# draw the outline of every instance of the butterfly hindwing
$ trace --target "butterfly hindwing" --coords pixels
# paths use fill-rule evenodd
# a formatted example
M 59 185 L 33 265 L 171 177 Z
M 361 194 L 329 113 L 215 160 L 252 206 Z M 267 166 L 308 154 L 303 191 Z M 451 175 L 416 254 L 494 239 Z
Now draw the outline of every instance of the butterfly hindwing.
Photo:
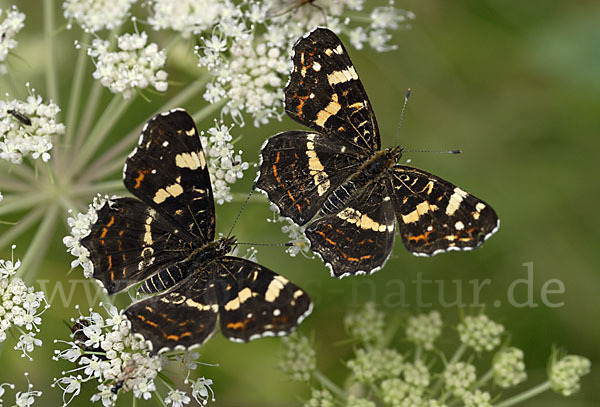
M 333 276 L 340 278 L 349 275 L 371 273 L 381 268 L 391 253 L 394 244 L 395 224 L 395 217 L 392 202 L 387 194 L 385 184 L 375 183 L 351 200 L 346 207 L 337 213 L 325 216 L 316 220 L 307 227 L 306 234 L 311 243 L 311 249 L 320 256 L 330 269 Z
M 498 229 L 499 221 L 495 212 L 489 205 L 449 182 L 419 169 L 400 165 L 396 165 L 393 170 L 391 181 L 394 190 L 392 194 L 399 224 L 399 232 L 407 249 L 416 255 L 428 256 L 450 250 L 469 250 L 477 248 Z
M 265 192 L 269 198 L 279 209 L 281 214 L 290 218 L 298 224 L 303 225 L 315 216 L 330 192 L 338 186 L 355 171 L 360 162 L 357 158 L 362 153 L 351 145 L 340 142 L 316 133 L 301 131 L 288 131 L 276 135 L 270 138 L 261 150 L 261 164 L 260 171 L 257 181 L 257 188 Z
M 225 337 L 233 341 L 240 341 L 245 342 L 263 336 L 279 336 L 288 334 L 309 314 L 312 308 L 311 302 L 308 296 L 304 291 L 284 277 L 256 263 L 242 258 L 227 256 L 218 263 L 220 316 L 221 331 Z
M 94 277 L 102 282 L 107 291 L 112 294 L 144 279 L 169 264 L 185 258 L 189 249 L 187 242 L 175 233 L 173 225 L 166 220 L 154 209 L 134 198 L 119 198 L 106 202 L 97 213 L 98 219 L 92 226 L 89 234 L 80 242 L 89 252 L 89 257 L 94 267 Z
M 125 313 L 130 321 L 134 332 L 141 335 L 152 343 L 152 352 L 157 353 L 164 349 L 186 348 L 204 343 L 214 332 L 217 324 L 219 307 L 216 291 L 216 285 L 209 285 L 209 275 L 206 270 L 200 269 L 189 277 L 165 292 L 139 301 L 129 306 Z
M 178 109 L 157 115 L 148 122 L 144 128 L 137 147 L 133 154 L 128 157 L 124 172 L 124 183 L 128 190 L 140 199 L 155 209 L 180 228 L 180 232 L 204 242 L 213 241 L 215 232 L 215 216 L 213 196 L 207 164 L 198 133 L 193 120 L 185 110 Z
M 328 29 L 318 28 L 295 43 L 293 61 L 294 67 L 285 90 L 285 108 L 288 115 L 300 123 L 333 138 L 338 138 L 368 151 L 380 150 L 380 137 L 374 113 L 364 88 L 343 45 L 337 36 Z

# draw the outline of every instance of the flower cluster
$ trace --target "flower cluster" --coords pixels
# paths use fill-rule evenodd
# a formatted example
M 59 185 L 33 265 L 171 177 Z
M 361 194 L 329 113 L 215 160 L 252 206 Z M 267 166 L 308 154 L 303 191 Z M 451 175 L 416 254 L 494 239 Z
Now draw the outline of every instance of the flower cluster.
M 91 32 L 96 32 L 105 29 L 114 29 L 122 24 L 127 16 L 132 5 L 137 0 L 66 0 L 63 2 L 64 16 L 69 22 L 69 29 L 73 19 L 84 29 Z
M 53 386 L 59 386 L 63 391 L 63 405 L 69 404 L 80 392 L 82 384 L 93 381 L 97 382 L 97 392 L 91 397 L 91 401 L 101 401 L 104 406 L 114 405 L 119 393 L 132 391 L 134 398 L 148 400 L 157 392 L 157 382 L 163 380 L 159 374 L 172 361 L 177 361 L 187 373 L 185 383 L 190 384 L 191 395 L 199 403 L 205 404 L 209 397 L 214 398 L 211 387 L 213 381 L 202 378 L 190 382 L 189 377 L 191 371 L 197 367 L 199 354 L 195 352 L 186 352 L 182 354 L 174 354 L 170 357 L 163 354 L 155 356 L 151 353 L 145 340 L 139 336 L 132 333 L 129 321 L 125 317 L 124 312 L 109 304 L 105 309 L 108 317 L 104 317 L 99 313 L 89 309 L 89 315 L 81 315 L 74 320 L 72 341 L 54 341 L 68 345 L 68 349 L 56 350 L 54 360 L 64 359 L 79 366 L 63 373 L 63 376 L 54 380 Z M 174 389 L 164 399 L 164 403 L 176 406 L 190 399 L 184 391 Z
M 33 405 L 36 397 L 42 397 L 42 392 L 38 390 L 33 390 L 33 386 L 29 380 L 29 373 L 24 373 L 28 383 L 27 391 L 23 392 L 17 392 L 15 395 L 15 405 L 19 407 L 29 407 Z M 0 406 L 3 406 L 3 397 L 7 387 L 14 390 L 15 385 L 10 383 L 2 383 L 0 386 Z
M 210 29 L 217 20 L 223 15 L 232 13 L 236 6 L 231 2 L 219 0 L 180 0 L 176 1 L 168 0 L 149 0 L 148 5 L 151 9 L 151 14 L 148 20 L 155 30 L 171 29 L 181 33 L 184 38 L 188 38 L 193 34 L 199 34 Z
M 434 348 L 433 343 L 440 337 L 442 330 L 442 322 L 440 313 L 436 311 L 433 311 L 428 314 L 418 314 L 420 315 L 410 317 L 407 322 L 406 333 L 407 339 L 415 344 L 422 346 L 426 350 L 431 350 Z
M 15 164 L 20 164 L 25 156 L 29 155 L 34 159 L 41 159 L 46 163 L 50 158 L 50 151 L 53 146 L 53 140 L 60 135 L 64 134 L 65 128 L 63 124 L 57 123 L 56 119 L 60 110 L 57 105 L 51 102 L 47 104 L 42 103 L 41 96 L 35 95 L 33 88 L 31 94 L 26 101 L 12 100 L 0 101 L 0 158 Z
M 525 369 L 524 357 L 524 353 L 522 350 L 515 347 L 506 347 L 508 348 L 501 349 L 495 356 L 493 363 L 493 370 L 494 380 L 496 384 L 503 388 L 507 388 L 512 387 L 526 380 L 527 376 Z
M 96 68 L 93 77 L 98 80 L 113 93 L 122 93 L 124 98 L 130 98 L 136 90 L 141 90 L 153 86 L 157 91 L 162 92 L 166 91 L 168 86 L 167 79 L 167 73 L 162 69 L 166 62 L 166 50 L 160 49 L 156 43 L 147 44 L 149 38 L 145 32 L 137 33 L 131 34 L 127 33 L 117 37 L 118 51 L 109 51 L 110 42 L 99 38 L 93 39 L 92 46 L 87 49 L 88 55 L 93 58 Z
M 72 216 L 68 217 L 67 221 L 68 225 L 71 229 L 71 235 L 63 237 L 63 244 L 67 247 L 67 251 L 76 258 L 71 263 L 71 269 L 80 265 L 83 269 L 84 277 L 91 278 L 93 274 L 93 265 L 89 258 L 89 251 L 80 243 L 81 239 L 89 234 L 91 226 L 97 221 L 97 211 L 107 202 L 111 202 L 108 196 L 103 197 L 99 195 L 94 198 L 92 203 L 90 204 L 86 213 L 80 213 L 73 215 L 72 211 L 68 211 Z
M 354 356 L 345 362 L 350 374 L 342 381 L 345 387 L 339 387 L 312 364 L 309 370 L 305 368 L 306 362 L 301 359 L 309 353 L 314 360 L 314 350 L 309 348 L 309 342 L 297 337 L 292 342 L 303 346 L 285 346 L 283 355 L 286 361 L 281 367 L 294 378 L 298 378 L 297 372 L 302 371 L 301 379 L 307 381 L 312 380 L 320 384 L 320 388 L 313 388 L 310 399 L 304 403 L 304 407 L 358 406 L 362 407 L 381 405 L 389 407 L 443 407 L 457 405 L 472 407 L 492 407 L 491 401 L 501 398 L 501 393 L 492 394 L 493 384 L 500 385 L 499 391 L 515 386 L 526 379 L 522 350 L 512 347 L 501 348 L 493 357 L 491 369 L 484 369 L 487 373 L 479 374 L 479 368 L 472 362 L 475 356 L 495 348 L 496 339 L 503 331 L 503 327 L 483 315 L 473 318 L 466 318 L 457 328 L 462 342 L 451 357 L 442 354 L 434 348 L 434 343 L 441 335 L 442 320 L 438 312 L 411 317 L 406 331 L 415 348 L 402 353 L 381 341 L 374 341 L 371 337 L 360 334 L 368 323 L 363 318 L 373 318 L 375 328 L 383 318 L 372 303 L 367 303 L 362 311 L 351 314 L 345 318 L 345 324 L 353 339 Z M 551 388 L 565 396 L 578 392 L 580 377 L 590 372 L 590 363 L 588 359 L 572 355 L 561 358 L 555 355 L 551 364 L 547 381 L 501 402 L 504 407 L 512 406 Z M 419 320 L 428 327 L 421 331 L 415 327 Z M 431 333 L 431 339 L 424 338 L 427 331 Z M 443 366 L 443 370 L 433 370 L 438 366 Z M 464 355 L 471 347 L 471 355 Z M 478 338 L 476 347 L 472 338 Z M 387 327 L 386 336 L 392 335 Z
M 580 390 L 580 378 L 590 372 L 591 366 L 590 360 L 584 357 L 576 355 L 567 355 L 561 358 L 554 354 L 551 364 L 550 375 L 551 385 L 554 391 L 565 396 L 569 396 Z
M 214 126 L 210 128 L 205 132 L 201 131 L 201 141 L 205 149 L 211 180 L 214 198 L 217 204 L 221 204 L 231 201 L 233 197 L 230 190 L 230 185 L 243 177 L 243 172 L 249 168 L 249 163 L 242 161 L 242 151 L 235 152 L 232 142 L 232 136 L 230 132 L 234 125 L 228 126 L 220 122 L 215 121 Z
M 501 342 L 501 336 L 504 331 L 504 327 L 500 324 L 490 320 L 486 315 L 481 315 L 479 316 L 466 316 L 461 324 L 458 325 L 458 331 L 462 342 L 477 352 L 486 351 L 490 351 L 497 347 Z
M 35 346 L 41 347 L 42 343 L 40 339 L 36 338 L 36 334 L 40 331 L 39 327 L 42 322 L 41 315 L 49 306 L 46 301 L 45 294 L 41 291 L 36 292 L 33 287 L 28 287 L 21 278 L 14 276 L 21 265 L 20 260 L 6 260 L 0 259 L 0 343 L 7 339 L 7 331 L 12 327 L 16 327 L 20 334 L 15 350 L 21 351 L 23 357 L 32 358 L 28 355 L 33 351 Z
M 278 207 L 270 202 L 270 209 L 273 213 L 273 218 L 267 218 L 267 222 L 277 223 L 279 222 L 286 223 L 281 227 L 281 231 L 288 236 L 288 241 L 293 244 L 287 248 L 286 251 L 290 256 L 294 257 L 299 253 L 306 257 L 312 257 L 310 250 L 310 242 L 307 238 L 304 232 L 306 228 L 306 225 L 302 226 L 298 226 L 289 218 L 281 216 Z
M 283 356 L 281 363 L 279 365 L 280 369 L 287 373 L 293 380 L 304 381 L 308 381 L 316 368 L 316 353 L 309 339 L 296 333 L 282 338 Z
M 388 31 L 406 27 L 405 23 L 415 17 L 412 13 L 396 9 L 393 4 L 373 9 L 370 15 L 360 15 L 354 19 L 339 17 L 347 10 L 363 12 L 363 0 L 333 0 L 318 5 L 307 5 L 292 11 L 285 2 L 279 0 L 259 3 L 245 0 L 240 6 L 234 7 L 231 2 L 224 1 L 212 10 L 213 25 L 209 33 L 201 37 L 201 43 L 197 48 L 198 66 L 206 68 L 215 78 L 207 87 L 204 98 L 211 103 L 227 100 L 222 112 L 231 115 L 238 123 L 244 123 L 242 113 L 250 114 L 256 127 L 275 118 L 282 118 L 283 87 L 291 67 L 290 52 L 295 41 L 313 27 L 325 24 L 339 34 L 348 35 L 352 44 L 361 49 L 366 42 L 379 52 L 393 48 L 389 43 L 391 35 Z M 183 7 L 184 2 L 175 7 L 166 7 L 163 1 L 154 1 L 155 9 L 160 4 L 161 10 L 168 9 L 164 15 L 155 12 L 154 18 L 161 23 L 157 27 L 169 27 L 182 31 L 188 36 L 190 32 L 198 33 L 207 28 L 208 14 L 202 17 L 198 26 L 194 27 L 180 18 L 174 20 L 171 16 L 177 7 Z M 366 28 L 362 25 L 365 20 L 370 23 Z
M 359 312 L 349 312 L 344 319 L 344 325 L 350 337 L 362 343 L 376 343 L 381 340 L 384 334 L 385 324 L 384 314 L 376 308 L 375 304 L 371 302 L 367 302 Z
M 15 38 L 16 34 L 24 27 L 25 14 L 19 12 L 16 6 L 12 6 L 12 8 L 7 10 L 0 9 L 0 32 L 2 37 L 0 43 L 0 74 L 7 74 L 7 69 L 4 63 L 6 61 L 9 51 L 19 45 Z M 5 17 L 2 19 L 4 13 Z

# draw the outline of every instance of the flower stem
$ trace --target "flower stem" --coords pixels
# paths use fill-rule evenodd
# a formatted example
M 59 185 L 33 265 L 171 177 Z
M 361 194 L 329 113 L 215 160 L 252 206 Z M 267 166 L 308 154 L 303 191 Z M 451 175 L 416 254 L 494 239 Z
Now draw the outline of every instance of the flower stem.
M 70 151 L 78 151 L 86 136 L 89 131 L 99 103 L 103 88 L 99 80 L 94 80 L 93 83 L 91 92 L 87 99 L 87 103 L 85 107 L 83 117 L 78 128 L 74 148 Z M 112 47 L 115 42 L 116 44 L 118 33 L 119 35 L 122 25 L 114 28 L 108 36 L 110 42 L 109 47 Z
M 44 212 L 45 208 L 44 207 L 40 207 L 35 210 L 30 212 L 16 224 L 7 231 L 3 232 L 0 238 L 0 250 L 12 243 L 17 237 L 23 233 L 33 224 L 39 220 L 42 216 Z M 22 206 L 18 207 L 21 211 Z
M 71 192 L 72 196 L 83 196 L 85 197 L 91 194 L 101 193 L 105 193 L 109 191 L 122 191 L 124 187 L 122 180 L 112 180 L 104 182 L 86 185 L 79 186 L 75 186 Z
M 52 240 L 51 236 L 54 230 L 55 222 L 57 218 L 58 209 L 58 205 L 52 205 L 47 210 L 45 216 L 23 258 L 21 265 L 15 275 L 22 278 L 26 282 L 30 282 L 34 280 L 36 272 L 36 268 L 44 257 L 49 244 Z M 22 277 L 25 272 L 27 273 L 27 278 Z
M 538 395 L 550 389 L 551 389 L 551 381 L 546 381 L 522 393 L 512 397 L 499 403 L 494 405 L 494 407 L 507 407 L 515 405 Z
M 0 207 L 0 215 L 8 214 L 9 213 L 23 211 L 28 209 L 38 204 L 45 199 L 46 199 L 46 195 L 42 194 L 33 194 L 29 193 L 18 196 L 13 195 L 7 196 Z
M 344 391 L 340 388 L 326 376 L 321 372 L 319 370 L 315 369 L 313 373 L 314 376 L 321 385 L 329 390 L 341 399 L 346 401 L 347 397 Z
M 85 183 L 102 178 L 108 175 L 121 170 L 125 160 L 125 156 L 129 151 L 139 137 L 143 124 L 140 124 L 94 162 L 80 178 L 80 183 Z M 184 103 L 195 95 L 204 88 L 209 79 L 208 77 L 200 81 L 195 82 L 166 103 L 155 113 L 163 112 L 178 106 Z M 194 117 L 197 123 L 196 117 L 204 118 L 223 105 L 219 103 L 214 105 L 207 105 L 196 114 Z M 120 154 L 122 157 L 118 158 Z
M 55 24 L 54 17 L 55 13 L 54 4 L 55 0 L 44 0 L 43 5 L 44 22 L 45 50 L 45 57 L 44 61 L 45 71 L 45 76 L 47 87 L 47 91 L 54 103 L 60 106 L 57 79 L 55 59 L 56 54 L 54 49 L 55 35 L 54 37 Z
M 115 95 L 96 123 L 93 129 L 87 138 L 85 143 L 75 157 L 74 161 L 69 169 L 71 174 L 78 174 L 81 170 L 94 154 L 99 146 L 108 134 L 118 120 L 134 99 L 133 97 L 129 99 L 125 99 L 120 95 Z
M 467 345 L 465 343 L 461 343 L 451 358 L 448 362 L 448 364 L 456 363 L 456 362 L 460 360 L 460 359 L 467 349 Z M 440 389 L 443 383 L 443 376 L 440 376 L 440 377 L 436 382 L 432 388 L 432 394 L 437 394 L 437 393 Z
M 71 142 L 76 128 L 76 122 L 79 115 L 80 101 L 83 88 L 84 76 L 85 69 L 87 65 L 87 51 L 83 45 L 79 50 L 75 67 L 75 72 L 73 81 L 71 85 L 71 91 L 69 99 L 69 103 L 67 112 L 65 140 L 64 142 L 65 148 L 69 148 Z M 86 44 L 90 42 L 91 37 L 91 33 L 85 31 L 80 44 Z M 66 164 L 69 160 L 57 160 L 58 162 Z

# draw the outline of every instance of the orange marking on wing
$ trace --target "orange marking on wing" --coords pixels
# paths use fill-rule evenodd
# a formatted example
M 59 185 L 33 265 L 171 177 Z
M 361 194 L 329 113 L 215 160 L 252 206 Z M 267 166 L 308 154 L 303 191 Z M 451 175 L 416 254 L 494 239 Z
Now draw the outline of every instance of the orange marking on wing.
M 347 259 L 348 261 L 359 262 L 360 260 L 358 258 L 348 257 Z
M 107 223 L 107 227 L 111 227 L 114 224 L 115 220 L 114 216 L 111 216 L 111 218 L 109 222 Z
M 132 187 L 135 189 L 138 189 L 141 185 L 141 183 L 143 180 L 146 174 L 150 172 L 150 170 L 144 170 L 140 169 L 139 171 L 138 169 L 138 175 L 135 180 L 136 184 Z
M 273 173 L 275 177 L 276 178 L 278 179 L 279 178 L 278 175 L 277 167 L 274 163 L 273 166 Z
M 278 151 L 276 156 L 275 163 L 276 165 L 279 162 L 280 158 L 280 153 L 282 152 Z
M 305 103 L 306 99 L 307 101 L 309 97 L 308 95 L 304 96 L 300 96 L 296 93 L 294 93 L 293 98 L 297 100 L 298 100 L 298 106 L 296 107 L 297 111 L 297 115 L 301 117 L 303 116 L 303 107 Z
M 108 269 L 106 270 L 111 270 L 112 268 L 112 255 L 108 255 Z
M 287 193 L 292 201 L 294 202 L 296 201 L 294 197 L 292 195 L 290 191 L 288 189 Z
M 429 235 L 434 231 L 432 230 L 416 236 L 409 236 L 406 238 L 410 241 L 418 242 L 418 241 L 422 240 L 426 242 L 426 245 L 430 244 L 427 241 Z
M 371 258 L 373 256 L 371 255 L 364 255 L 366 256 L 361 256 L 360 260 L 367 259 Z
M 112 270 L 110 273 L 110 280 L 113 281 L 114 281 L 114 273 Z
M 302 214 L 302 209 L 300 205 L 298 204 L 296 204 L 296 206 L 298 210 L 299 213 Z
M 108 228 L 104 227 L 103 226 L 102 232 L 100 236 L 100 240 L 101 239 L 105 238 L 108 231 Z
M 185 332 L 180 335 L 180 338 L 192 336 L 192 333 L 188 331 L 189 332 Z
M 179 340 L 179 336 L 172 334 L 167 336 L 166 337 L 167 340 L 172 340 L 176 341 Z
M 237 321 L 239 322 L 231 323 L 227 323 L 226 327 L 232 329 L 236 330 L 239 329 L 244 329 L 246 324 L 246 322 Z

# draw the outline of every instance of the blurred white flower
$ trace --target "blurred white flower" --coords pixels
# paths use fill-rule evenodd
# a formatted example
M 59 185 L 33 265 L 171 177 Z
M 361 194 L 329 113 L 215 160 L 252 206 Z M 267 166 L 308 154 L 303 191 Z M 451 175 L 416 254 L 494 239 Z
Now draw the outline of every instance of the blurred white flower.
M 92 32 L 96 32 L 105 29 L 113 29 L 121 25 L 127 16 L 132 5 L 137 0 L 66 0 L 63 2 L 64 16 L 69 22 L 69 29 L 73 20 L 85 30 Z

